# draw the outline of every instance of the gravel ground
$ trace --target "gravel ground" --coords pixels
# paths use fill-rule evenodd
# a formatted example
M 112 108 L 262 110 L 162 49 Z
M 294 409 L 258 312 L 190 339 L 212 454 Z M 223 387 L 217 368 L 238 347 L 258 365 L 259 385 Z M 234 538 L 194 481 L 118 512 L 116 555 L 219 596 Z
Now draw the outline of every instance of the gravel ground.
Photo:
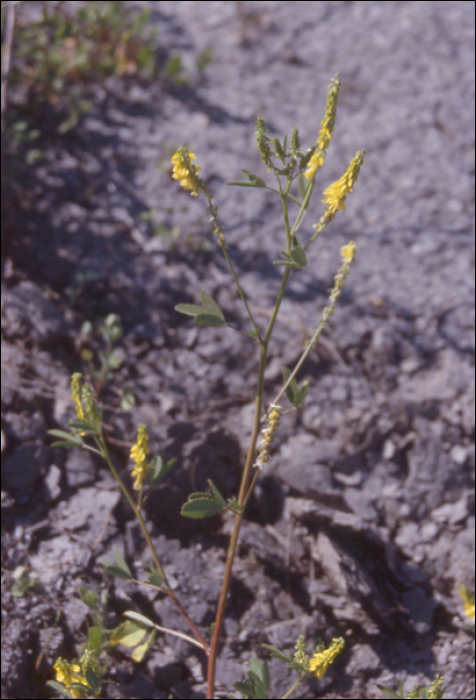
M 298 124 L 304 146 L 315 142 L 329 81 L 338 71 L 342 85 L 334 136 L 318 188 L 338 179 L 357 150 L 366 149 L 366 161 L 347 206 L 310 250 L 308 268 L 291 276 L 267 370 L 266 401 L 279 389 L 282 365 L 292 366 L 318 320 L 339 262 L 339 248 L 353 238 L 359 247 L 346 290 L 326 335 L 301 372 L 311 383 L 305 409 L 286 415 L 244 526 L 232 585 L 218 670 L 220 693 L 241 677 L 246 663 L 267 642 L 291 653 L 298 634 L 311 639 L 345 636 L 346 650 L 323 680 L 302 685 L 293 697 L 380 698 L 377 683 L 394 686 L 402 677 L 405 689 L 443 674 L 449 698 L 474 698 L 474 629 L 467 627 L 458 588 L 462 583 L 474 591 L 474 4 L 469 2 L 182 2 L 133 3 L 151 6 L 162 54 L 179 53 L 193 76 L 189 84 L 114 78 L 96 90 L 93 107 L 75 131 L 46 139 L 44 158 L 26 174 L 15 207 L 2 206 L 2 698 L 49 698 L 45 682 L 56 657 L 77 655 L 90 619 L 78 593 L 81 586 L 109 590 L 108 626 L 118 625 L 121 612 L 132 607 L 181 630 L 184 623 L 161 597 L 109 578 L 100 566 L 119 549 L 139 578 L 150 562 L 139 532 L 104 466 L 87 453 L 51 448 L 47 429 L 63 427 L 72 416 L 69 386 L 70 373 L 89 367 L 81 358 L 80 328 L 85 320 L 98 324 L 109 312 L 119 314 L 125 331 L 118 346 L 124 362 L 101 392 L 117 465 L 127 474 L 127 455 L 140 421 L 148 425 L 152 451 L 178 459 L 172 474 L 146 504 L 153 540 L 189 614 L 203 629 L 212 622 L 224 565 L 229 522 L 226 518 L 192 524 L 178 515 L 187 494 L 212 478 L 226 496 L 236 494 L 250 430 L 257 361 L 254 343 L 229 329 L 200 328 L 173 310 L 177 302 L 197 302 L 200 288 L 214 296 L 233 325 L 246 329 L 246 320 L 224 261 L 212 237 L 202 198 L 194 200 L 171 180 L 170 154 L 184 142 L 194 151 L 218 205 L 233 260 L 258 319 L 265 324 L 281 277 L 273 261 L 284 244 L 279 203 L 269 193 L 225 186 L 243 167 L 266 177 L 252 134 L 258 114 L 267 119 L 272 135 L 282 136 Z M 205 698 L 203 657 L 175 638 L 157 643 L 141 666 L 133 665 L 129 653 L 118 652 L 105 680 L 102 698 Z M 37 571 L 45 589 L 18 599 L 11 595 L 12 571 L 24 564 Z M 272 660 L 273 697 L 282 697 L 293 681 L 283 665 Z M 215 58 L 202 75 L 193 74 L 195 56 L 212 46 Z M 129 411 L 120 408 L 120 387 L 133 386 L 137 404 Z M 317 197 L 301 234 L 309 235 L 322 210 Z M 97 335 L 86 344 L 95 354 L 103 347 Z M 153 223 L 140 215 L 153 210 Z

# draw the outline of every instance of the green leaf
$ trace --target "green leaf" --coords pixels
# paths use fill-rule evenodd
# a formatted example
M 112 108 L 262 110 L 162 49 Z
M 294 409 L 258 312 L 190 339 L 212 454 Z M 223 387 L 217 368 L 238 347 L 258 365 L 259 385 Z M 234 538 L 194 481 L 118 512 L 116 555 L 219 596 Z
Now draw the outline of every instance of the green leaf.
M 89 423 L 85 421 L 77 419 L 77 420 L 69 422 L 69 426 L 73 429 L 83 432 L 87 434 L 92 434 L 96 433 L 95 428 Z
M 129 648 L 134 647 L 141 643 L 145 636 L 147 627 L 141 623 L 130 621 L 125 621 L 118 626 L 112 633 L 110 637 L 110 644 L 121 644 Z
M 295 398 L 296 398 L 296 403 L 294 404 L 296 408 L 302 407 L 304 403 L 308 393 L 309 387 L 309 381 L 305 380 L 298 391 Z
M 243 507 L 239 505 L 238 500 L 235 498 L 237 497 L 233 497 L 228 500 L 228 508 L 229 508 L 236 512 L 240 513 L 243 511 Z
M 152 566 L 152 563 L 150 566 L 150 571 L 148 579 L 149 583 L 154 586 L 160 589 L 163 589 L 163 581 L 162 577 L 157 569 Z
M 307 192 L 307 191 L 311 185 L 312 181 L 306 178 L 302 172 L 300 172 L 298 178 L 298 187 L 299 193 L 303 201 L 305 197 Z
M 269 694 L 266 688 L 257 675 L 250 671 L 248 674 L 250 679 L 254 686 L 254 691 L 253 698 L 257 698 L 260 700 L 269 700 Z
M 108 369 L 115 370 L 119 368 L 123 363 L 124 359 L 119 352 L 113 350 L 105 356 L 105 361 L 107 365 Z
M 122 410 L 129 411 L 134 406 L 136 401 L 135 398 L 134 391 L 132 387 L 124 386 L 126 387 L 121 388 L 121 393 L 120 406 Z
M 78 447 L 78 444 L 74 442 L 68 441 L 57 441 L 51 444 L 52 449 L 54 447 Z
M 122 579 L 129 580 L 133 578 L 132 574 L 127 564 L 117 549 L 115 555 L 116 560 L 116 564 L 112 564 L 102 563 L 107 573 L 111 575 Z
M 122 614 L 126 617 L 148 627 L 155 628 L 155 623 L 143 615 L 134 611 L 127 611 Z
M 251 657 L 249 664 L 249 675 L 250 679 L 253 679 L 253 676 L 256 675 L 258 682 L 261 683 L 265 692 L 268 693 L 270 685 L 269 668 L 267 661 L 261 661 L 255 657 Z
M 195 62 L 198 71 L 201 72 L 212 62 L 214 53 L 212 47 L 208 46 L 196 57 Z
M 48 680 L 46 683 L 62 696 L 68 698 L 74 698 L 73 694 L 66 690 L 65 686 L 56 681 Z
M 287 663 L 292 663 L 292 657 L 283 653 L 278 649 L 268 644 L 264 643 L 260 646 L 262 646 L 268 650 L 273 657 L 278 659 Z
M 206 312 L 216 316 L 220 318 L 224 321 L 224 317 L 223 313 L 218 304 L 214 301 L 212 297 L 202 290 L 200 293 L 200 295 L 203 307 L 206 311 Z
M 85 587 L 81 587 L 79 590 L 82 602 L 92 609 L 98 609 L 100 602 L 100 598 L 98 594 L 89 589 Z
M 224 498 L 218 489 L 215 485 L 212 480 L 208 479 L 207 482 L 217 502 L 221 503 L 224 509 L 228 506 Z
M 302 267 L 307 267 L 307 258 L 304 250 L 299 246 L 292 250 L 290 254 L 293 261 L 298 265 Z
M 102 679 L 102 675 L 94 672 L 93 668 L 88 668 L 85 672 L 85 677 L 90 689 L 90 694 L 93 696 L 97 696 L 98 691 L 99 692 Z M 81 689 L 81 684 L 79 686 Z
M 262 188 L 266 187 L 266 183 L 260 177 L 249 171 L 245 169 L 241 169 L 242 174 L 246 176 L 253 186 Z
M 253 183 L 245 181 L 229 181 L 225 184 L 232 186 L 251 187 L 251 188 L 256 187 L 260 187 L 260 185 Z
M 76 446 L 83 446 L 83 441 L 80 436 L 73 435 L 65 431 L 61 430 L 51 429 L 53 430 L 48 430 L 48 434 L 49 434 L 55 437 L 62 438 L 66 443 L 75 445 Z
M 207 326 L 216 326 L 225 325 L 226 323 L 223 313 L 217 303 L 212 298 L 212 297 L 202 290 L 200 293 L 202 303 L 202 307 L 190 304 L 181 304 L 175 307 L 176 310 L 187 315 L 195 317 L 195 320 L 198 325 Z
M 382 692 L 388 697 L 395 700 L 402 700 L 403 698 L 403 694 L 399 694 L 389 688 L 379 684 L 377 684 L 377 686 L 381 692 Z
M 89 644 L 93 652 L 98 656 L 101 650 L 102 642 L 102 633 L 99 627 L 93 626 L 89 629 L 88 640 Z
M 157 631 L 153 630 L 142 644 L 138 645 L 131 654 L 131 658 L 137 663 L 141 663 L 154 642 L 156 636 L 156 632 Z
M 224 510 L 223 506 L 219 503 L 212 496 L 202 495 L 197 498 L 191 498 L 189 495 L 189 500 L 184 505 L 181 510 L 181 514 L 186 517 L 197 519 L 202 519 L 216 515 Z
M 286 251 L 281 251 L 286 259 L 285 261 L 273 261 L 273 265 L 283 265 L 291 267 L 307 267 L 307 259 L 304 251 L 299 245 L 288 254 Z
M 287 192 L 286 197 L 295 203 L 300 207 L 302 206 L 302 201 L 290 193 L 288 193 Z
M 126 572 L 116 565 L 112 564 L 107 564 L 103 564 L 105 571 L 110 575 L 119 578 L 127 580 L 131 580 L 132 576 L 128 575 Z
M 297 383 L 294 377 L 289 385 L 286 390 L 286 395 L 291 404 L 295 407 L 296 396 L 298 392 L 298 388 Z M 283 384 L 286 384 L 290 375 L 292 371 L 285 367 L 282 368 L 283 378 Z
M 259 331 L 254 329 L 253 330 L 249 330 L 245 331 L 246 335 L 250 336 L 251 337 L 255 340 L 258 340 L 259 338 Z
M 208 313 L 202 313 L 196 316 L 195 320 L 198 325 L 205 326 L 221 326 L 226 325 L 226 322 L 221 318 L 215 315 Z
M 162 458 L 159 456 L 157 456 L 151 460 L 151 464 L 153 469 L 149 482 L 151 486 L 155 486 L 162 481 L 171 469 L 177 460 L 174 458 L 168 461 L 164 465 Z
M 203 308 L 202 307 L 190 304 L 180 304 L 175 306 L 175 310 L 181 313 L 195 317 L 199 314 L 203 312 Z
M 309 381 L 305 380 L 299 388 L 296 380 L 294 377 L 286 390 L 286 394 L 288 399 L 296 409 L 301 407 L 306 399 L 309 388 Z M 282 368 L 283 378 L 283 383 L 285 385 L 292 371 L 285 367 Z
M 237 691 L 241 692 L 247 699 L 251 699 L 255 697 L 254 693 L 255 691 L 254 684 L 248 681 L 238 681 L 232 684 Z

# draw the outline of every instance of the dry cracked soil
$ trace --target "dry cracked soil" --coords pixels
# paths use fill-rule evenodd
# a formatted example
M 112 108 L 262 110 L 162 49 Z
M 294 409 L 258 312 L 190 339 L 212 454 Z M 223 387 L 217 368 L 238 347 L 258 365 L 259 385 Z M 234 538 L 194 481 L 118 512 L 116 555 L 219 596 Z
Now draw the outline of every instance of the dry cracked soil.
M 262 642 L 291 652 L 299 634 L 309 641 L 344 636 L 347 648 L 326 675 L 301 686 L 293 697 L 380 698 L 377 683 L 393 686 L 400 677 L 406 689 L 443 674 L 449 698 L 474 698 L 474 627 L 467 625 L 458 586 L 474 589 L 474 4 L 469 2 L 182 2 L 146 2 L 151 8 L 161 57 L 179 53 L 192 78 L 184 86 L 165 79 L 113 78 L 91 88 L 92 106 L 75 129 L 58 136 L 51 114 L 41 117 L 43 159 L 23 170 L 19 189 L 2 183 L 2 698 L 47 698 L 53 692 L 45 685 L 56 657 L 75 657 L 92 621 L 78 591 L 83 586 L 109 593 L 106 624 L 117 626 L 125 609 L 134 609 L 186 632 L 182 619 L 159 593 L 107 576 L 101 564 L 120 550 L 137 578 L 145 578 L 150 560 L 141 535 L 104 464 L 88 452 L 52 448 L 47 429 L 64 428 L 73 415 L 69 385 L 72 371 L 89 373 L 104 345 L 99 334 L 83 335 L 88 321 L 94 329 L 110 314 L 119 314 L 124 332 L 116 347 L 121 361 L 106 382 L 98 382 L 113 457 L 125 478 L 138 423 L 148 425 L 151 451 L 178 462 L 145 506 L 152 538 L 184 606 L 202 630 L 212 622 L 223 572 L 230 521 L 226 516 L 191 523 L 179 513 L 191 490 L 204 490 L 210 477 L 227 498 L 236 493 L 250 432 L 257 367 L 256 344 L 230 328 L 201 328 L 173 309 L 179 302 L 197 302 L 202 288 L 217 300 L 232 325 L 246 330 L 246 317 L 207 218 L 203 198 L 194 200 L 171 179 L 170 155 L 182 143 L 193 149 L 218 206 L 231 256 L 260 325 L 266 324 L 283 269 L 272 265 L 284 243 L 279 199 L 269 192 L 226 186 L 245 168 L 267 177 L 252 135 L 258 114 L 267 120 L 271 135 L 281 136 L 298 124 L 305 147 L 315 142 L 329 81 L 338 71 L 342 85 L 334 137 L 318 185 L 322 189 L 340 176 L 357 150 L 366 149 L 366 161 L 347 206 L 310 249 L 308 268 L 293 272 L 272 343 L 264 397 L 270 402 L 280 387 L 282 365 L 292 367 L 319 318 L 338 266 L 340 246 L 354 238 L 358 253 L 333 322 L 300 373 L 311 385 L 304 409 L 286 414 L 245 519 L 230 593 L 218 668 L 218 690 L 224 698 L 254 653 L 264 658 Z M 126 649 L 115 652 L 103 685 L 102 698 L 205 698 L 204 657 L 179 638 L 159 638 L 142 664 L 133 664 Z M 16 598 L 12 593 L 13 573 L 21 565 L 37 572 L 43 587 Z M 294 680 L 283 664 L 272 658 L 273 697 L 282 697 Z M 309 237 L 323 207 L 317 196 L 300 232 Z M 214 59 L 203 73 L 194 71 L 194 58 L 210 46 Z M 121 390 L 130 386 L 136 402 L 127 409 Z

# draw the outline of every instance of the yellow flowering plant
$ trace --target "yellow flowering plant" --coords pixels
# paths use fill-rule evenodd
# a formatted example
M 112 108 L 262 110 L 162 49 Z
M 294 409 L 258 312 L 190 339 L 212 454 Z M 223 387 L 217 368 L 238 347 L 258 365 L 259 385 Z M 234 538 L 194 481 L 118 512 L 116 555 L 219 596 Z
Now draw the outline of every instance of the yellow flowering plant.
M 71 423 L 69 432 L 58 430 L 50 431 L 58 440 L 57 445 L 80 447 L 102 455 L 136 517 L 151 555 L 151 568 L 147 582 L 135 581 L 121 554 L 116 552 L 116 563 L 106 565 L 106 572 L 138 584 L 153 586 L 173 603 L 188 627 L 188 634 L 159 625 L 133 610 L 126 612 L 127 621 L 115 630 L 109 641 L 136 644 L 133 659 L 143 658 L 157 632 L 178 637 L 199 648 L 206 659 L 207 675 L 207 699 L 216 697 L 216 666 L 232 573 L 241 528 L 248 503 L 262 471 L 271 459 L 273 442 L 278 431 L 285 399 L 290 403 L 286 411 L 299 409 L 304 403 L 309 389 L 308 381 L 298 383 L 297 375 L 336 308 L 356 253 L 356 244 L 353 240 L 340 248 L 340 262 L 327 303 L 295 366 L 291 368 L 283 367 L 283 384 L 269 407 L 264 405 L 265 375 L 269 346 L 290 276 L 306 266 L 309 247 L 341 210 L 345 212 L 346 198 L 353 190 L 364 160 L 364 151 L 358 151 L 341 177 L 321 190 L 325 207 L 308 237 L 301 232 L 304 219 L 310 209 L 311 199 L 333 135 L 340 85 L 337 76 L 330 83 L 325 111 L 316 140 L 311 147 L 303 152 L 297 127 L 282 140 L 269 137 L 265 119 L 258 117 L 255 134 L 260 155 L 273 181 L 271 185 L 263 177 L 243 169 L 244 180 L 230 180 L 229 185 L 267 190 L 280 199 L 283 215 L 283 256 L 273 263 L 282 268 L 281 280 L 267 326 L 262 328 L 255 317 L 230 256 L 225 231 L 218 219 L 218 211 L 195 154 L 181 146 L 172 157 L 172 177 L 193 197 L 204 196 L 217 244 L 224 256 L 250 323 L 250 329 L 242 331 L 257 348 L 257 371 L 254 416 L 246 459 L 244 463 L 238 492 L 227 500 L 210 479 L 208 492 L 191 493 L 180 511 L 185 518 L 201 519 L 227 511 L 233 522 L 221 589 L 217 604 L 214 622 L 208 630 L 202 630 L 187 614 L 161 563 L 144 520 L 143 505 L 151 490 L 165 478 L 173 464 L 150 454 L 148 433 L 145 425 L 139 425 L 136 440 L 130 451 L 132 468 L 127 479 L 123 479 L 111 457 L 103 430 L 101 409 L 91 388 L 78 372 L 72 377 L 72 398 L 76 411 L 76 420 Z M 310 656 L 306 651 L 306 639 L 299 637 L 294 658 L 269 645 L 264 645 L 272 656 L 282 661 L 297 674 L 297 680 L 283 697 L 288 698 L 302 682 L 311 677 L 321 679 L 343 650 L 344 642 L 341 637 L 333 638 L 329 646 L 321 645 Z M 199 326 L 230 326 L 221 308 L 208 293 L 200 291 L 200 304 L 181 303 L 176 307 L 177 311 L 193 318 Z M 252 658 L 246 679 L 233 684 L 243 697 L 272 698 L 267 662 Z M 58 660 L 56 669 L 58 680 L 71 687 L 72 697 L 81 697 L 84 676 L 80 666 L 68 666 Z

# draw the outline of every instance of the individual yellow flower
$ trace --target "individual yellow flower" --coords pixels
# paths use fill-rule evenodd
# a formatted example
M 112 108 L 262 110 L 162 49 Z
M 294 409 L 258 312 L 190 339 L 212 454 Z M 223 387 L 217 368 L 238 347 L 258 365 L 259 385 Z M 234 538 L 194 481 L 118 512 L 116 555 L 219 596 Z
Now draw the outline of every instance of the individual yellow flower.
M 324 192 L 324 198 L 323 202 L 327 204 L 329 210 L 332 214 L 340 210 L 345 211 L 345 201 L 347 194 L 353 191 L 353 186 L 358 177 L 361 165 L 363 164 L 365 152 L 357 152 L 343 176 L 338 180 L 331 184 Z
M 146 459 L 149 452 L 147 430 L 145 424 L 140 424 L 138 430 L 138 435 L 137 440 L 131 449 L 130 456 L 135 461 L 135 466 L 131 474 L 136 480 L 133 487 L 136 491 L 142 487 L 150 469 L 150 465 L 147 464 Z
M 182 147 L 176 151 L 171 160 L 174 165 L 172 177 L 179 180 L 181 186 L 190 191 L 192 196 L 198 196 L 204 187 L 203 183 L 198 174 L 201 167 L 192 163 L 196 156 L 195 154 Z
M 344 647 L 344 638 L 334 638 L 329 649 L 318 652 L 310 659 L 309 666 L 310 672 L 315 674 L 320 680 L 326 672 L 329 666 L 335 659 Z
M 471 594 L 469 590 L 466 586 L 462 585 L 460 588 L 460 595 L 462 596 L 464 603 L 464 608 L 465 614 L 469 617 L 474 621 L 475 619 L 475 597 Z
M 77 663 L 71 664 L 66 660 L 58 658 L 53 667 L 54 669 L 57 681 L 65 686 L 74 698 L 83 698 L 87 696 L 87 693 L 74 688 L 69 688 L 73 684 L 80 684 L 89 687 L 89 684 L 82 674 L 81 666 Z
M 356 249 L 356 244 L 354 241 L 350 241 L 346 246 L 341 247 L 340 251 L 343 261 L 345 265 L 350 265 L 353 261 Z
M 304 173 L 304 175 L 307 179 L 311 179 L 316 175 L 317 169 L 323 165 L 324 161 L 324 155 L 320 150 L 316 150 L 313 154 L 309 161 L 307 168 Z

